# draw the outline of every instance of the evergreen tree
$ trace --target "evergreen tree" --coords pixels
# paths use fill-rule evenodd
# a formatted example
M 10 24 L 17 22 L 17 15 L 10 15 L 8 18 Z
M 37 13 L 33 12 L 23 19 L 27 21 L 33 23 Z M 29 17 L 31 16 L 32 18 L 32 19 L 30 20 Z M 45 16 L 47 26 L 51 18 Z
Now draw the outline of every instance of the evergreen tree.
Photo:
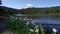
M 2 3 L 2 1 L 0 0 L 0 6 Z

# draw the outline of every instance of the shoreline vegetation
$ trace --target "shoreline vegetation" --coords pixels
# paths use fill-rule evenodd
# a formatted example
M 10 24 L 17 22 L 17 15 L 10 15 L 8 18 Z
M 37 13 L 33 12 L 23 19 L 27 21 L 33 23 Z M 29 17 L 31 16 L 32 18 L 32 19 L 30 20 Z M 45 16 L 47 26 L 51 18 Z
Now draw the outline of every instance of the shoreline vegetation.
M 35 25 L 28 21 L 23 21 L 18 19 L 14 19 L 14 20 L 9 18 L 4 20 L 7 25 L 7 30 L 11 32 L 14 32 L 15 34 L 56 34 L 57 31 L 56 32 L 52 30 L 52 32 L 50 32 L 48 29 L 50 28 L 46 29 L 43 28 L 43 25 L 40 24 L 39 25 Z M 54 30 L 56 30 L 55 28 Z M 48 27 L 50 27 L 48 26 Z M 28 22 L 29 22 L 29 23 Z M 27 24 L 28 23 L 28 24 Z

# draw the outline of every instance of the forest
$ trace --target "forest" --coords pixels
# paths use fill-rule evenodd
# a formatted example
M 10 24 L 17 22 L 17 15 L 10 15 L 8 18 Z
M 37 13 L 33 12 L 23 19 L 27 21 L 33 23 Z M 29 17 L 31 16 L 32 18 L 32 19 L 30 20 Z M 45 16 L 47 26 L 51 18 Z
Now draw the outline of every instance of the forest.
M 60 6 L 51 7 L 39 8 L 33 8 L 35 7 L 24 9 L 16 9 L 8 7 L 2 6 L 0 6 L 0 13 L 2 13 L 9 14 L 7 13 L 12 14 L 17 14 L 15 13 L 25 14 L 42 14 L 55 13 L 60 13 Z

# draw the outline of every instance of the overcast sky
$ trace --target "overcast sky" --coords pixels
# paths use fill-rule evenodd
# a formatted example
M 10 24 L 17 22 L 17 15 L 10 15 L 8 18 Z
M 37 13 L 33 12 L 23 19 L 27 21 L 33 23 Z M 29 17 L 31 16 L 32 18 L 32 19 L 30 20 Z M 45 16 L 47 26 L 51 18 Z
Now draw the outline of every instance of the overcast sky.
M 32 7 L 45 7 L 56 6 L 60 6 L 60 0 L 2 0 L 2 5 L 5 6 L 15 8 L 19 9 L 23 8 Z

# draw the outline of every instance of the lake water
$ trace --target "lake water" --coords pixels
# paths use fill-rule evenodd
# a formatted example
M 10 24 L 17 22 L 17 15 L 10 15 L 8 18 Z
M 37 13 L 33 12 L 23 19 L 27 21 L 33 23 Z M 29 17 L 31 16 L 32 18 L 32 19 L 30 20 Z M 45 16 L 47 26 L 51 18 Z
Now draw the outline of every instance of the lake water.
M 54 18 L 46 17 L 48 18 L 41 17 L 43 18 L 34 19 L 33 18 L 32 23 L 36 25 L 38 24 L 42 24 L 44 28 L 49 30 L 51 32 L 53 28 L 57 29 L 57 31 L 58 29 L 57 34 L 60 34 L 60 18 Z

